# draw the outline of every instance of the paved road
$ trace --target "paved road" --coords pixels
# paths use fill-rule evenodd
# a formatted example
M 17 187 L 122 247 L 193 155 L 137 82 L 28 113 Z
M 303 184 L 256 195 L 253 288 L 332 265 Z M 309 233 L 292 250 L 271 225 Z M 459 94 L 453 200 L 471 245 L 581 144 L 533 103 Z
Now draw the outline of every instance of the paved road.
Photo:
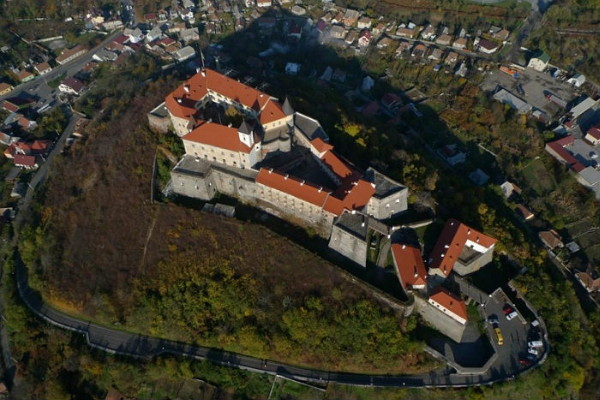
M 0 101 L 11 97 L 15 97 L 26 91 L 31 90 L 40 85 L 45 85 L 47 81 L 51 81 L 56 78 L 66 73 L 67 76 L 73 76 L 83 68 L 83 66 L 92 60 L 92 56 L 99 50 L 105 46 L 116 37 L 121 34 L 120 29 L 106 36 L 102 42 L 82 56 L 66 64 L 58 66 L 48 73 L 42 76 L 37 77 L 33 80 L 19 85 L 12 91 L 7 94 L 0 97 Z
M 305 382 L 318 383 L 332 382 L 351 385 L 386 387 L 464 387 L 478 385 L 484 385 L 511 379 L 524 370 L 507 370 L 504 365 L 497 368 L 493 366 L 483 375 L 461 375 L 448 368 L 422 375 L 376 375 L 341 373 L 303 368 L 273 361 L 268 361 L 217 349 L 190 345 L 148 336 L 130 333 L 101 326 L 69 316 L 50 307 L 41 300 L 40 296 L 29 287 L 26 268 L 19 259 L 16 270 L 17 287 L 20 295 L 28 307 L 37 315 L 53 325 L 85 335 L 90 346 L 114 354 L 119 354 L 139 358 L 148 359 L 165 354 L 179 355 L 209 361 L 219 365 L 234 367 L 254 372 L 283 376 Z
M 67 138 L 73 133 L 76 123 L 80 118 L 77 114 L 71 113 L 69 122 L 65 129 L 55 143 L 53 148 L 45 161 L 36 172 L 29 183 L 29 185 L 25 197 L 19 200 L 18 205 L 19 211 L 14 222 L 15 227 L 19 228 L 24 217 L 27 213 L 25 212 L 30 203 L 35 192 L 36 187 L 45 180 L 50 167 L 56 155 L 63 151 Z

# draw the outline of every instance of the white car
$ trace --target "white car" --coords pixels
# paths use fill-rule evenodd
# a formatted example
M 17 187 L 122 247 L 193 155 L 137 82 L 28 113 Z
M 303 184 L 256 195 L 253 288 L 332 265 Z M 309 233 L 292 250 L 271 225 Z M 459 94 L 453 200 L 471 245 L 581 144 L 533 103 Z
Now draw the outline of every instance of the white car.
M 519 315 L 518 314 L 516 311 L 512 311 L 512 312 L 506 315 L 507 320 L 511 320 Z
M 537 356 L 539 353 L 537 349 L 529 347 L 531 348 L 528 348 L 528 353 L 532 354 Z

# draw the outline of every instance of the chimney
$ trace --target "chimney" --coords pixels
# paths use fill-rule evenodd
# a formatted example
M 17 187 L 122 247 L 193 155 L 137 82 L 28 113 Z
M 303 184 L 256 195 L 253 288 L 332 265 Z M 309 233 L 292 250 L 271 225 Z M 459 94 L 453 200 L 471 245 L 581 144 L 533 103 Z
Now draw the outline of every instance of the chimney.
M 414 267 L 414 277 L 416 278 L 418 275 L 416 265 Z
M 405 249 L 406 247 L 406 246 L 404 243 L 402 246 L 402 249 Z
M 182 99 L 180 98 L 178 98 L 177 101 L 179 104 L 182 104 Z
M 269 170 L 269 174 L 272 174 L 273 170 L 272 168 L 270 169 Z
M 471 229 L 468 229 L 467 234 L 470 235 L 471 231 Z
M 361 224 L 361 227 L 365 227 L 365 223 L 363 221 Z
M 187 84 L 186 83 L 183 87 L 184 90 L 188 95 L 190 91 L 190 86 Z
M 228 126 L 228 128 L 231 128 L 232 127 L 232 123 L 229 123 Z
M 289 176 L 287 173 L 284 178 L 286 180 L 287 180 Z
M 446 244 L 444 247 L 444 248 L 448 249 L 449 247 L 450 246 Z
M 300 186 L 303 186 L 305 184 L 305 180 L 302 180 L 300 184 Z

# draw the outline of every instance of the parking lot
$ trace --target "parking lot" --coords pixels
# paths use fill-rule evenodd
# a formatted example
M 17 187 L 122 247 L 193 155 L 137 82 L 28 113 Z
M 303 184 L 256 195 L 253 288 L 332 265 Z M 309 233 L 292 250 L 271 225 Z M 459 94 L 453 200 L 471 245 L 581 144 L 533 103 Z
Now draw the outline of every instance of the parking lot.
M 481 87 L 486 91 L 494 91 L 498 85 L 509 91 L 514 95 L 524 100 L 533 107 L 543 111 L 550 117 L 560 114 L 565 110 L 547 99 L 546 95 L 551 93 L 557 96 L 561 99 L 567 102 L 571 102 L 578 94 L 574 87 L 567 83 L 559 79 L 552 78 L 549 73 L 543 73 L 528 69 L 519 72 L 519 78 L 514 78 L 507 74 L 497 69 L 489 72 Z
M 526 358 L 528 351 L 528 336 L 531 327 L 519 312 L 518 316 L 510 320 L 506 318 L 503 308 L 507 303 L 514 307 L 508 300 L 502 291 L 497 291 L 490 297 L 483 307 L 485 311 L 486 317 L 496 316 L 498 320 L 498 325 L 503 337 L 503 344 L 499 346 L 496 337 L 492 324 L 486 321 L 486 327 L 490 340 L 499 357 L 492 367 L 499 373 L 509 370 L 519 370 L 527 367 L 520 364 L 519 359 Z M 543 354 L 543 348 L 539 348 L 539 354 L 536 356 L 538 360 Z

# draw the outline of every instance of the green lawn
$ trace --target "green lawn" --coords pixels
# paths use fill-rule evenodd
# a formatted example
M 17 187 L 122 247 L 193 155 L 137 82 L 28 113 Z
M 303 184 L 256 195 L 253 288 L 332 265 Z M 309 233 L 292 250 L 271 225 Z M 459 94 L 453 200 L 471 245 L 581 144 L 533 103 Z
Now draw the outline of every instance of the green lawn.
M 522 171 L 523 176 L 527 182 L 529 187 L 530 187 L 539 195 L 544 195 L 556 189 L 557 185 L 554 176 L 549 173 L 547 168 L 542 161 L 538 159 L 539 160 L 534 160 L 527 165 Z

